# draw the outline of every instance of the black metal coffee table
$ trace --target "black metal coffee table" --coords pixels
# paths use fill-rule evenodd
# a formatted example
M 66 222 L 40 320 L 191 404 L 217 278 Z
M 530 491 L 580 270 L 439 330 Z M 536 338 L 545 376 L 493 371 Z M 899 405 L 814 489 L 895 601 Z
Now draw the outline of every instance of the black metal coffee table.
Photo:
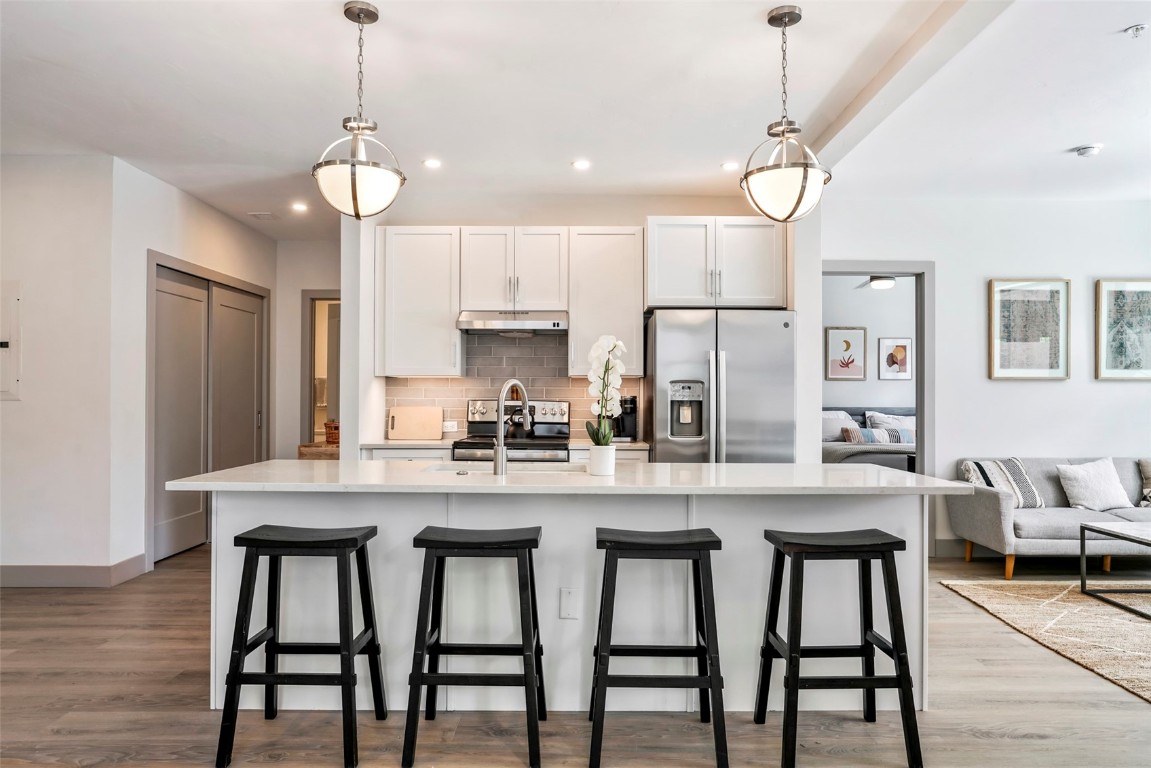
M 1081 592 L 1140 616 L 1151 620 L 1151 614 L 1108 597 L 1109 594 L 1151 594 L 1151 588 L 1103 589 L 1088 589 L 1086 574 L 1086 533 L 1090 531 L 1108 537 L 1144 545 L 1151 548 L 1151 523 L 1127 522 L 1117 523 L 1082 523 L 1080 527 L 1080 560 Z

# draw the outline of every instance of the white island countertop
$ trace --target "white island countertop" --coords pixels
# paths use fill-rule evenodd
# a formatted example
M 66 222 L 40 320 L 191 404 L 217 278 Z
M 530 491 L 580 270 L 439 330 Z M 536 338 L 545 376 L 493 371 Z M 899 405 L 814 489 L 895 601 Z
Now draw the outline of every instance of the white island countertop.
M 616 475 L 604 477 L 588 475 L 585 464 L 510 464 L 507 476 L 494 476 L 488 463 L 465 462 L 455 463 L 410 461 L 396 462 L 362 460 L 324 461 L 274 460 L 167 482 L 167 490 L 214 491 L 470 494 L 704 495 L 876 495 L 880 496 L 971 495 L 972 486 L 868 464 L 651 464 L 636 462 L 617 462 Z

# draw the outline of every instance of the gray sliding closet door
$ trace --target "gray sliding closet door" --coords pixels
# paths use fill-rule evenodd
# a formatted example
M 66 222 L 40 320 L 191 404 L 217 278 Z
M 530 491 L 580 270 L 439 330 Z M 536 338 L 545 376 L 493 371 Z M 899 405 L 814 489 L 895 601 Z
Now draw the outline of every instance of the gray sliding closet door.
M 210 438 L 209 469 L 213 471 L 264 461 L 263 350 L 263 298 L 214 283 L 210 286 L 211 304 L 209 351 L 210 399 Z

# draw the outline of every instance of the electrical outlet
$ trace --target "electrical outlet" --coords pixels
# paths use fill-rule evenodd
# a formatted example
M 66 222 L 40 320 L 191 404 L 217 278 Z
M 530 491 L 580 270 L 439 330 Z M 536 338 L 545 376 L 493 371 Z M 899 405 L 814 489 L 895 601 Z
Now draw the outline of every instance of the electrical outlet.
M 457 421 L 444 421 L 442 424 L 442 431 L 445 433 L 449 433 L 458 431 L 458 425 Z
M 559 619 L 580 619 L 580 590 L 576 588 L 560 588 L 559 593 Z

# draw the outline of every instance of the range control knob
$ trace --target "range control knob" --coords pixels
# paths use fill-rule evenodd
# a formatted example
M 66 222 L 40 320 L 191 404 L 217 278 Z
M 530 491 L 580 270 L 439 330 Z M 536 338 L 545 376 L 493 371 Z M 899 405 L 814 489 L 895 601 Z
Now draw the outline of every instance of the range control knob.
M 486 407 L 482 406 L 481 406 L 478 411 L 479 415 L 484 415 L 488 412 L 487 411 Z
M 560 416 L 566 416 L 567 412 L 566 408 L 561 407 L 559 413 Z

